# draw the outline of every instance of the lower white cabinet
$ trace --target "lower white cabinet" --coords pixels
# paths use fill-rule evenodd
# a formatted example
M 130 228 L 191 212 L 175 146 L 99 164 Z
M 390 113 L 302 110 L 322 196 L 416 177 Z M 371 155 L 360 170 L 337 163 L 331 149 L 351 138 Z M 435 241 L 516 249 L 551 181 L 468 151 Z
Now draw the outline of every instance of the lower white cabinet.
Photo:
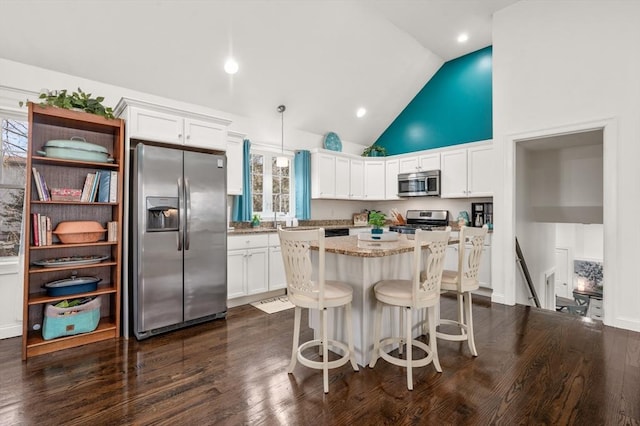
M 480 287 L 491 288 L 491 247 L 490 243 L 491 239 L 490 233 L 485 239 L 479 272 L 479 283 Z M 458 253 L 459 252 L 458 245 L 450 245 L 447 249 L 445 260 L 444 269 L 449 270 L 458 270 Z M 465 246 L 465 254 L 468 254 L 471 246 L 470 244 Z M 452 233 L 454 238 L 456 235 Z
M 267 292 L 269 290 L 268 285 L 268 237 L 267 234 L 248 236 L 228 236 L 227 273 L 228 299 L 244 296 Z
M 274 233 L 275 234 L 269 234 L 269 274 L 268 272 L 269 280 L 269 291 L 286 288 L 286 275 L 282 258 L 278 234 Z

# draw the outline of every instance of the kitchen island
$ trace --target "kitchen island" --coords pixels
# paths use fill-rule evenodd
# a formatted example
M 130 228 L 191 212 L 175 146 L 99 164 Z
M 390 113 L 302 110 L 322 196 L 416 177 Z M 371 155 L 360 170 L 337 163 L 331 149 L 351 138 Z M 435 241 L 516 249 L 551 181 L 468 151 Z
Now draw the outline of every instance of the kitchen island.
M 373 323 L 376 299 L 373 289 L 375 283 L 384 279 L 410 279 L 413 257 L 414 241 L 401 234 L 395 242 L 385 244 L 385 248 L 364 248 L 359 246 L 357 235 L 325 239 L 325 258 L 326 266 L 325 279 L 341 281 L 353 287 L 353 299 L 352 306 L 354 343 L 357 363 L 362 366 L 369 364 L 373 341 Z M 335 309 L 328 318 L 329 327 L 328 332 L 330 337 L 345 342 L 344 309 Z M 399 324 L 398 309 L 386 308 L 383 312 L 383 320 L 382 337 L 390 336 L 393 329 L 397 336 Z M 314 330 L 314 338 L 318 338 L 319 328 L 319 316 L 317 311 L 310 311 L 309 324 Z M 312 263 L 318 265 L 318 243 L 312 243 Z M 415 312 L 414 317 L 414 324 L 424 316 L 425 312 Z M 415 337 L 421 335 L 422 331 L 418 326 L 414 332 Z M 449 244 L 457 244 L 458 240 L 451 238 Z M 385 350 L 392 350 L 391 346 Z

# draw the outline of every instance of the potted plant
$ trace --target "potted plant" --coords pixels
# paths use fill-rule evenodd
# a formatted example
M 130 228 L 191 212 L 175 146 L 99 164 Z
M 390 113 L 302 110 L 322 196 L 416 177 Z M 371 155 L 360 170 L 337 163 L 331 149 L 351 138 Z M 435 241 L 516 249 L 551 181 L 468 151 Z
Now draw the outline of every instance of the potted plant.
M 372 234 L 382 234 L 383 230 L 382 228 L 386 222 L 386 218 L 385 214 L 380 212 L 373 211 L 369 213 L 369 218 L 368 222 L 373 227 L 371 231 Z
M 90 93 L 85 93 L 79 87 L 77 92 L 68 93 L 66 89 L 63 90 L 45 91 L 39 94 L 39 99 L 41 99 L 40 105 L 45 106 L 53 106 L 65 109 L 74 109 L 102 116 L 110 119 L 114 118 L 112 107 L 105 107 L 102 103 L 105 97 L 92 98 Z M 23 106 L 25 102 L 19 102 L 19 106 Z
M 261 222 L 261 219 L 259 215 L 258 214 L 254 214 L 251 221 L 251 226 L 254 227 L 259 227 Z
M 386 156 L 387 152 L 385 147 L 374 144 L 364 149 L 362 153 L 362 156 L 369 157 Z

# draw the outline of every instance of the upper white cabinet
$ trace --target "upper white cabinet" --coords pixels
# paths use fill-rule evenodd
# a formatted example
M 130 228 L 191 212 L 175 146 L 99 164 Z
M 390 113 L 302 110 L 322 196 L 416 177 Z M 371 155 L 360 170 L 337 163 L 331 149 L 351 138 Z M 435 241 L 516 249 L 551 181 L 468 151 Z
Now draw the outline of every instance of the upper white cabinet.
M 227 135 L 227 146 L 226 150 L 227 162 L 227 195 L 241 195 L 243 190 L 243 141 L 246 135 L 245 134 L 229 131 Z
M 318 150 L 311 153 L 311 169 L 312 198 L 317 199 L 372 200 L 385 200 L 385 158 L 363 158 L 358 156 Z
M 336 179 L 337 186 L 341 186 L 340 181 L 350 188 L 349 199 L 362 199 L 366 197 L 367 193 L 365 189 L 365 161 L 361 159 L 349 159 L 350 167 L 350 180 L 344 180 Z M 348 186 L 346 182 L 350 182 Z
M 314 152 L 311 156 L 311 171 L 312 179 L 311 186 L 312 198 L 326 198 L 331 199 L 335 198 L 336 183 L 336 155 L 322 152 Z
M 387 159 L 385 162 L 385 200 L 396 200 L 401 198 L 397 194 L 398 191 L 397 176 L 399 172 L 399 159 Z
M 368 160 L 364 162 L 364 199 L 369 200 L 385 200 L 385 162 L 384 158 L 379 160 Z
M 348 158 L 336 156 L 335 159 L 335 177 L 334 198 L 343 199 L 348 199 L 350 195 L 350 188 L 348 184 L 340 184 L 340 182 L 344 183 L 349 182 L 350 178 L 350 162 Z
M 225 151 L 227 147 L 227 128 L 231 121 L 217 117 L 181 110 L 140 101 L 123 98 L 116 107 L 116 114 L 120 116 L 125 115 L 127 126 L 126 131 L 129 139 L 136 139 L 168 143 L 208 149 Z
M 435 170 L 439 170 L 441 166 L 441 158 L 440 153 L 430 153 L 428 154 L 424 154 L 408 157 L 401 158 L 399 162 L 399 173 L 407 173 L 424 171 Z
M 473 147 L 441 152 L 441 198 L 450 198 L 487 197 L 493 196 L 493 175 L 494 169 L 493 164 L 492 145 L 482 145 Z

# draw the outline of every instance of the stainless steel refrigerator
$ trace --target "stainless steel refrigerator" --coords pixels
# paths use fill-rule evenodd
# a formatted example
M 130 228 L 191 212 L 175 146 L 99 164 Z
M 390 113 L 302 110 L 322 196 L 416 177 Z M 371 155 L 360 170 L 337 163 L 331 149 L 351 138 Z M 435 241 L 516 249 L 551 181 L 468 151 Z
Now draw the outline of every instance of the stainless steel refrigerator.
M 140 144 L 136 146 L 133 154 L 132 199 L 132 259 L 133 263 L 132 310 L 134 335 L 139 339 L 204 321 L 226 317 L 227 284 L 226 267 L 226 157 L 220 155 Z

